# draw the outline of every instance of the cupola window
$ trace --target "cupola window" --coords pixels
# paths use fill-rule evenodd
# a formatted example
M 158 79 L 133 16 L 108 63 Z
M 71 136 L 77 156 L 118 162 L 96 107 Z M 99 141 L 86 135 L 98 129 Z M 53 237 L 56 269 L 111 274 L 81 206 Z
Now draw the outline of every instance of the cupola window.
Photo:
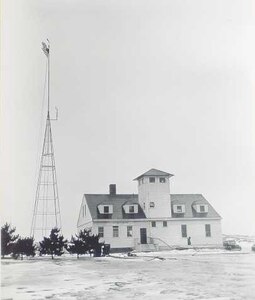
M 149 177 L 149 182 L 151 183 L 155 183 L 155 177 Z

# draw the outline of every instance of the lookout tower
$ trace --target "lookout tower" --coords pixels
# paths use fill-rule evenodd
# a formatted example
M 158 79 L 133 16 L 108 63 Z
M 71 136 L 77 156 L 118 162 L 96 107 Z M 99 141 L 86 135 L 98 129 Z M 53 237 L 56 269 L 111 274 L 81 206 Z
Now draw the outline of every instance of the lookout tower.
M 169 179 L 174 175 L 155 169 L 150 169 L 150 170 L 134 179 L 138 181 L 138 200 L 140 204 L 144 211 L 147 218 L 156 218 L 158 219 L 163 218 L 167 218 L 171 217 L 171 209 L 170 188 Z

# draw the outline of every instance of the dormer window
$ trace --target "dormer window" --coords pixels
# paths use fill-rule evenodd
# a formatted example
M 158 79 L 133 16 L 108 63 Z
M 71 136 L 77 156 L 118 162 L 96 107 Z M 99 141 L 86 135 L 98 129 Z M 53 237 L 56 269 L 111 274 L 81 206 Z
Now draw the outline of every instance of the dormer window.
M 177 205 L 176 209 L 178 213 L 182 213 L 182 206 L 181 205 Z
M 184 204 L 181 204 L 177 205 L 173 205 L 173 212 L 177 214 L 181 214 L 185 213 L 185 205 Z
M 205 212 L 205 206 L 204 205 L 200 205 L 200 212 Z
M 165 183 L 166 181 L 166 179 L 162 177 L 160 177 L 159 180 L 160 183 Z
M 149 182 L 151 183 L 155 183 L 155 177 L 149 177 Z
M 124 212 L 127 214 L 134 214 L 138 213 L 138 205 L 136 204 L 127 204 L 123 205 Z
M 134 206 L 129 206 L 129 213 L 134 213 Z
M 109 205 L 104 204 L 100 204 L 99 206 L 98 204 L 98 209 L 100 214 L 112 214 L 113 212 L 113 206 L 109 204 Z
M 200 214 L 208 213 L 208 205 L 206 204 L 193 204 L 193 207 L 197 213 L 202 213 Z

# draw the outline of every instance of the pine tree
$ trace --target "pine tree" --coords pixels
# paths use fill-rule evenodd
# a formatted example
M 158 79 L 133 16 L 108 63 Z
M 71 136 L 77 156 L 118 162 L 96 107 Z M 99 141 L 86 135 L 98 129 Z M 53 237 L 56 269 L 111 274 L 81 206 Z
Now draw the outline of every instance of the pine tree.
M 14 235 L 14 233 L 16 230 L 16 228 L 15 227 L 11 228 L 11 225 L 7 223 L 1 227 L 1 252 L 2 258 L 6 255 L 11 254 L 13 250 L 14 244 L 14 242 L 18 239 L 19 235 Z
M 101 248 L 103 244 L 104 243 L 99 243 L 99 235 L 90 235 L 87 237 L 87 241 L 89 249 L 92 249 L 94 254 L 94 257 L 100 257 L 101 255 Z
M 53 260 L 54 256 L 60 256 L 64 253 L 63 250 L 63 249 L 67 247 L 67 242 L 62 235 L 59 234 L 60 230 L 61 229 L 55 228 L 54 227 L 51 231 L 51 232 L 49 237 L 44 237 L 43 241 L 39 242 L 40 246 L 39 250 L 41 255 L 45 255 L 46 254 L 51 255 L 51 256 Z
M 16 259 L 19 255 L 21 258 L 21 260 L 23 260 L 23 256 L 35 256 L 35 252 L 36 248 L 34 244 L 34 239 L 32 238 L 27 237 L 25 238 L 19 238 L 15 244 L 13 248 L 13 255 Z
M 99 236 L 97 235 L 91 235 L 91 230 L 83 229 L 85 230 L 80 231 L 79 234 L 74 237 L 72 236 L 70 244 L 71 244 L 68 248 L 69 253 L 73 253 L 77 254 L 77 258 L 79 258 L 79 256 L 88 252 L 91 253 L 89 254 L 94 253 L 94 256 L 101 256 L 101 247 L 103 244 L 99 242 Z
M 67 250 L 68 250 L 68 252 L 73 254 L 77 254 L 77 258 L 79 258 L 79 255 L 85 254 L 89 250 L 88 247 L 83 239 L 81 239 L 80 234 L 74 237 L 72 236 L 70 244 Z

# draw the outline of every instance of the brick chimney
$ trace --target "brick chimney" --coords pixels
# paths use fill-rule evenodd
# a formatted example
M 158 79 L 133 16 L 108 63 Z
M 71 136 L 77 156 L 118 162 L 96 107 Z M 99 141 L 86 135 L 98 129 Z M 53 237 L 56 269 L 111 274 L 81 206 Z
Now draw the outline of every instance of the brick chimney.
M 116 184 L 110 184 L 109 187 L 109 193 L 111 196 L 116 195 Z

